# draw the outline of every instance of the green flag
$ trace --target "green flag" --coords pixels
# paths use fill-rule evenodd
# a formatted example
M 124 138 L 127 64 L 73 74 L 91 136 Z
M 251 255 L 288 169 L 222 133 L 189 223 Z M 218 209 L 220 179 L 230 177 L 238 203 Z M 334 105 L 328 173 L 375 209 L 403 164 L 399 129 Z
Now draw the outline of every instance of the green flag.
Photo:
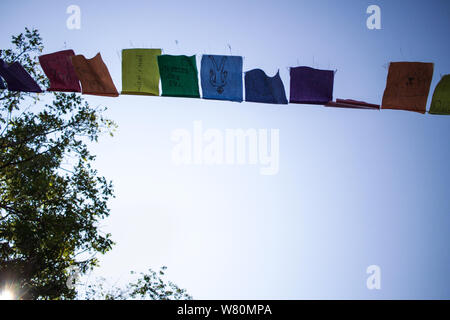
M 198 74 L 195 55 L 190 57 L 183 55 L 178 56 L 168 55 L 158 56 L 158 64 L 161 77 L 162 91 L 162 96 L 188 97 L 199 98 Z
M 147 95 L 159 95 L 159 71 L 157 61 L 157 56 L 161 55 L 161 49 L 124 49 L 122 52 L 122 94 Z
M 442 78 L 436 87 L 434 92 L 430 109 L 429 113 L 432 114 L 450 115 L 450 74 L 443 76 Z

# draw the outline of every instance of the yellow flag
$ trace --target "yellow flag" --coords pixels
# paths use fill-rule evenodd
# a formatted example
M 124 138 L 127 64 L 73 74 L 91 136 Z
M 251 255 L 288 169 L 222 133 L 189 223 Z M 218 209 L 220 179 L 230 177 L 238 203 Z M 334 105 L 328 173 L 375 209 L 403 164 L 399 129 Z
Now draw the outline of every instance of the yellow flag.
M 440 81 L 435 89 L 432 100 L 431 107 L 429 113 L 432 114 L 450 115 L 450 74 L 443 77 Z
M 122 94 L 145 95 L 159 95 L 159 78 L 160 78 L 157 60 L 157 56 L 161 55 L 161 49 L 124 49 L 122 52 Z

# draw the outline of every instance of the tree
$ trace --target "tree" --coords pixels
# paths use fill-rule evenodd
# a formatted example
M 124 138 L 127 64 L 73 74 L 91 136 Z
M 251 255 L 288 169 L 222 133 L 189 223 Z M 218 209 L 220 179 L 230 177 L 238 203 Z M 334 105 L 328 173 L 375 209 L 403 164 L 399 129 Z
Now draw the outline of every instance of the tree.
M 84 291 L 84 298 L 91 300 L 120 300 L 135 299 L 158 300 L 191 300 L 192 298 L 185 290 L 180 288 L 172 282 L 164 279 L 165 271 L 167 267 L 163 266 L 158 273 L 149 268 L 148 273 L 140 273 L 138 279 L 134 282 L 129 283 L 124 289 L 114 285 L 107 287 L 106 283 L 106 279 L 102 278 L 92 285 L 87 285 Z
M 101 115 L 107 108 L 93 108 L 77 93 L 45 93 L 51 96 L 51 103 L 45 103 L 38 95 L 5 90 L 0 93 L 0 291 L 5 287 L 13 287 L 18 299 L 72 299 L 80 296 L 79 287 L 69 285 L 74 266 L 80 276 L 97 266 L 97 254 L 104 254 L 112 248 L 111 235 L 102 233 L 98 223 L 109 215 L 108 201 L 113 195 L 112 183 L 101 176 L 91 167 L 95 157 L 88 149 L 88 143 L 98 141 L 98 137 L 105 131 L 112 135 L 116 125 Z M 166 266 L 157 273 L 151 270 L 123 289 L 116 287 L 106 288 L 102 280 L 84 289 L 85 299 L 192 299 L 184 290 L 163 278 Z M 13 49 L 1 50 L 0 58 L 7 62 L 19 62 L 42 87 L 50 85 L 40 69 L 37 57 L 43 50 L 42 40 L 37 30 L 26 29 L 24 33 L 12 37 Z
M 4 90 L 0 93 L 0 285 L 15 285 L 23 299 L 70 299 L 76 296 L 76 289 L 69 289 L 66 283 L 69 277 L 68 266 L 77 266 L 82 274 L 97 265 L 96 255 L 105 253 L 111 249 L 113 244 L 110 234 L 102 234 L 98 223 L 109 215 L 108 201 L 113 195 L 112 183 L 97 173 L 92 164 L 95 158 L 88 149 L 88 143 L 97 141 L 101 132 L 113 132 L 115 124 L 101 115 L 106 108 L 93 108 L 77 93 L 46 93 L 44 99 L 40 95 Z M 40 68 L 37 57 L 43 50 L 42 40 L 37 30 L 26 29 L 24 33 L 12 37 L 13 48 L 1 51 L 0 58 L 9 64 L 18 60 L 42 87 L 48 87 L 48 82 Z M 42 101 L 50 97 L 49 103 Z
M 0 291 L 6 287 L 13 288 L 17 299 L 70 299 L 82 297 L 78 291 L 83 291 L 86 299 L 192 299 L 184 290 L 163 278 L 166 266 L 157 273 L 151 270 L 123 289 L 116 287 L 106 288 L 104 279 L 86 288 L 70 285 L 73 266 L 81 276 L 98 265 L 97 255 L 107 253 L 112 247 L 111 235 L 102 233 L 98 223 L 109 215 L 108 201 L 113 195 L 112 183 L 101 176 L 91 166 L 96 157 L 88 151 L 88 143 L 97 142 L 100 135 L 105 132 L 112 134 L 116 126 L 113 121 L 106 119 L 101 115 L 107 108 L 93 108 L 77 93 L 45 93 L 52 98 L 50 103 L 45 103 L 39 95 L 5 90 L 0 92 Z M 48 87 L 49 83 L 40 69 L 37 57 L 43 50 L 42 40 L 37 30 L 26 29 L 24 33 L 11 37 L 14 48 L 0 51 L 0 58 L 7 62 L 19 62 L 41 86 Z

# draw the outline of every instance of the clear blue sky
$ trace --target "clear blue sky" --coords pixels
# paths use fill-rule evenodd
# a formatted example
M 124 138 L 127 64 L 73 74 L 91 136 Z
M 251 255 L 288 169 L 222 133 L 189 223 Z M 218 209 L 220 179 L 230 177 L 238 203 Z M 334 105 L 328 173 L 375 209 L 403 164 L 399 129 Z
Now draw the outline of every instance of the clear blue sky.
M 107 115 L 119 125 L 115 138 L 104 137 L 92 149 L 98 155 L 96 166 L 101 174 L 114 181 L 117 198 L 111 201 L 111 217 L 103 223 L 103 230 L 111 232 L 118 245 L 102 259 L 100 269 L 90 277 L 101 275 L 118 282 L 127 281 L 129 270 L 144 271 L 149 267 L 168 266 L 169 279 L 185 288 L 197 299 L 251 299 L 354 298 L 358 299 L 433 298 L 450 298 L 450 149 L 450 117 L 389 110 L 377 111 L 349 110 L 300 105 L 281 106 L 161 97 L 124 96 L 116 98 L 85 96 L 91 104 L 109 106 Z M 278 69 L 289 94 L 288 67 L 299 65 L 336 70 L 334 97 L 359 99 L 380 104 L 390 61 L 414 61 L 435 62 L 435 68 L 430 97 L 441 75 L 450 73 L 448 33 L 450 29 L 450 1 L 440 1 L 316 1 L 241 1 L 4 1 L 0 2 L 0 47 L 10 47 L 10 35 L 20 33 L 25 26 L 39 28 L 45 41 L 45 54 L 68 48 L 89 58 L 100 51 L 117 87 L 121 89 L 121 48 L 160 47 L 168 54 L 198 54 L 229 54 L 243 55 L 245 70 L 260 68 L 273 76 Z M 175 166 L 171 159 L 171 132 L 179 127 L 192 130 L 193 120 L 201 120 L 205 128 L 280 129 L 280 172 L 273 176 L 261 176 L 257 166 Z M 381 291 L 369 291 L 366 287 L 366 267 L 373 264 L 381 266 Z M 366 8 L 373 3 L 381 7 L 382 30 L 368 30 Z M 68 30 L 66 9 L 71 3 L 81 7 L 81 30 Z

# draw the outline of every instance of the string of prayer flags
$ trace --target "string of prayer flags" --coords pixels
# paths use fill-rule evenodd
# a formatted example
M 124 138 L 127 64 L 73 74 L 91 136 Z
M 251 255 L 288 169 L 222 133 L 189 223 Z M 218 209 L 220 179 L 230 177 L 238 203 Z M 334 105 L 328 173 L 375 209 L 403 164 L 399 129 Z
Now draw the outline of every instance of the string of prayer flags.
M 439 115 L 450 115 L 450 74 L 446 74 L 448 75 L 444 75 L 436 87 L 433 96 L 429 113 Z
M 241 102 L 243 99 L 243 90 L 242 77 L 243 61 L 241 56 L 209 55 L 203 55 L 201 62 L 201 75 L 202 97 L 205 99 L 225 100 Z
M 121 94 L 146 95 L 150 95 L 159 96 L 159 80 L 160 76 L 158 67 L 157 56 L 161 55 L 162 51 L 161 49 L 124 49 L 122 52 L 122 89 Z
M 268 77 L 263 70 L 259 69 L 254 69 L 249 71 L 245 72 L 245 100 L 251 102 L 255 102 L 275 104 L 285 104 L 289 103 L 287 102 L 284 86 L 279 74 L 279 70 L 274 77 Z
M 198 74 L 195 55 L 191 56 L 179 55 L 178 56 L 172 55 L 161 55 L 157 57 L 162 87 L 162 96 L 186 97 L 195 98 L 200 98 L 198 79 Z
M 309 104 L 318 104 L 323 105 L 333 100 L 334 71 L 328 70 L 321 70 L 303 66 L 301 67 L 290 68 L 290 103 Z
M 42 91 L 38 84 L 35 81 L 19 62 L 14 62 L 10 65 L 1 59 L 0 60 L 0 76 L 6 81 L 9 92 L 10 91 L 30 92 L 41 93 Z
M 87 60 L 83 55 L 76 55 L 71 58 L 74 69 L 77 76 L 80 80 L 83 94 L 117 97 L 119 95 L 110 75 L 107 67 L 103 61 L 99 52 L 95 57 Z
M 50 82 L 50 87 L 46 90 L 51 91 L 76 92 L 81 92 L 81 89 L 78 78 L 75 72 L 71 59 L 75 54 L 73 50 L 65 50 L 49 54 L 39 56 L 39 62 L 44 72 L 47 76 Z
M 323 105 L 330 107 L 361 109 L 394 109 L 426 113 L 426 107 L 434 70 L 434 64 L 422 62 L 390 62 L 389 69 L 381 105 L 350 99 L 337 99 L 333 102 L 334 71 L 317 69 L 305 66 L 294 67 L 290 68 L 290 92 L 289 103 Z M 160 96 L 159 80 L 161 80 L 162 96 L 200 98 L 199 77 L 195 56 L 177 55 L 162 55 L 162 49 L 123 49 L 122 54 L 122 94 Z M 74 50 L 64 50 L 39 56 L 39 62 L 50 83 L 48 91 L 79 92 L 85 94 L 116 97 L 119 95 L 107 67 L 99 53 L 89 60 L 82 55 L 75 55 Z M 210 99 L 243 102 L 243 60 L 242 56 L 222 55 L 202 55 L 200 77 L 203 99 Z M 285 88 L 278 71 L 272 78 L 259 68 L 245 72 L 245 101 L 258 103 L 281 104 L 288 104 L 286 97 Z M 42 89 L 22 65 L 17 61 L 9 64 L 0 58 L 0 90 L 5 89 L 12 91 L 41 93 Z M 429 114 L 450 115 L 450 75 L 446 74 L 440 81 L 434 90 Z
M 422 113 L 426 113 L 426 106 L 431 83 L 432 79 L 434 66 L 433 63 L 409 62 L 391 62 L 389 68 L 386 87 L 382 101 L 381 109 L 391 109 L 411 111 Z
M 354 100 L 350 99 L 336 99 L 336 102 L 331 101 L 325 104 L 325 106 L 330 107 L 350 108 L 359 109 L 369 109 L 378 110 L 380 109 L 380 105 L 372 104 L 361 101 Z

